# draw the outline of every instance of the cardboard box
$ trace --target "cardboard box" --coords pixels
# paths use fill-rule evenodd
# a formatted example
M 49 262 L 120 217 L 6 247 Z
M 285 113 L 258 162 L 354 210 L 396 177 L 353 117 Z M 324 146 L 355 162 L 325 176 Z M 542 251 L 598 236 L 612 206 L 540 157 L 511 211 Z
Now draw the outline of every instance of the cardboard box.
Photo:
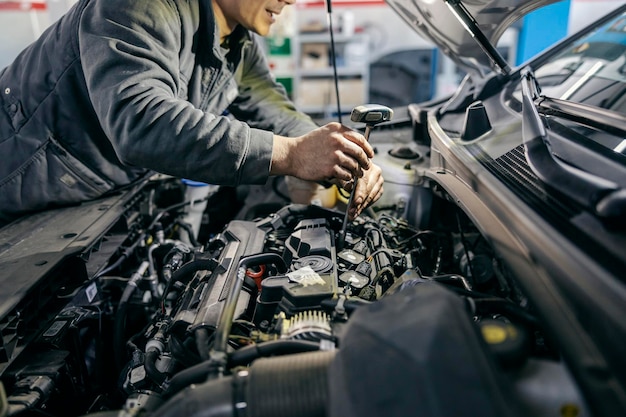
M 339 90 L 340 98 L 342 106 L 353 106 L 360 105 L 366 102 L 365 92 L 364 87 L 364 83 L 363 79 L 359 78 L 339 78 Z
M 327 68 L 329 65 L 329 53 L 328 44 L 322 43 L 306 43 L 301 45 L 301 69 L 314 69 Z
M 322 79 L 314 78 L 312 79 L 303 79 L 298 83 L 297 96 L 297 104 L 300 106 L 325 106 L 334 102 L 334 87 L 331 79 Z

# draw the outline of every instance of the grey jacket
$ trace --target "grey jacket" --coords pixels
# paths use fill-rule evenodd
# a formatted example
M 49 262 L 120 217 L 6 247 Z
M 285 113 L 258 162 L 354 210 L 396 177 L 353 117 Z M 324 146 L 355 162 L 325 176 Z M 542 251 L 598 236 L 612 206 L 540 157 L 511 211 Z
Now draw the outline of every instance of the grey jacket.
M 273 80 L 258 41 L 245 29 L 238 27 L 231 37 L 227 55 L 223 56 L 210 0 L 80 0 L 74 7 L 17 57 L 11 65 L 0 72 L 0 219 L 9 220 L 25 212 L 92 199 L 130 183 L 152 171 L 214 184 L 230 185 L 264 183 L 270 173 L 273 133 L 290 136 L 300 135 L 316 127 L 311 119 L 296 111 L 280 85 Z

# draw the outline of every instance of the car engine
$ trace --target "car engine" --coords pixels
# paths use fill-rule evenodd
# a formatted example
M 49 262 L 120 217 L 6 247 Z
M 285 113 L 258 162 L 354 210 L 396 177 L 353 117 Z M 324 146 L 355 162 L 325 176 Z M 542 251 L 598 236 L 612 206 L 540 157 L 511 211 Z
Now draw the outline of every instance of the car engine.
M 343 211 L 313 204 L 261 203 L 234 212 L 229 204 L 235 191 L 224 188 L 210 196 L 200 232 L 197 236 L 186 219 L 191 202 L 184 197 L 185 185 L 176 179 L 155 179 L 124 201 L 123 215 L 86 251 L 55 271 L 56 287 L 43 289 L 34 302 L 39 315 L 24 325 L 27 309 L 24 303 L 3 324 L 2 376 L 5 416 L 275 416 L 474 415 L 587 415 L 583 399 L 530 303 L 515 283 L 515 277 L 456 203 L 433 181 L 400 193 L 391 182 L 385 198 L 342 229 Z

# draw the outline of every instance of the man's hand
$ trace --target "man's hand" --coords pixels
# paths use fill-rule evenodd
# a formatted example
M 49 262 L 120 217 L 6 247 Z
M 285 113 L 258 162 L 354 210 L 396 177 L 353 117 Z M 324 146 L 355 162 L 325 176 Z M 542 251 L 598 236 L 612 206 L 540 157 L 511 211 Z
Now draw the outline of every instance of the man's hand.
M 379 199 L 383 192 L 383 183 L 382 170 L 370 160 L 374 155 L 373 149 L 361 134 L 338 123 L 333 122 L 314 130 L 307 134 L 296 138 L 289 138 L 275 135 L 272 159 L 271 175 L 291 175 L 304 180 L 320 182 L 326 180 L 350 192 L 354 178 L 359 178 L 352 203 L 348 214 L 350 219 L 354 219 L 367 207 Z
M 304 180 L 315 181 L 330 181 L 345 189 L 354 177 L 361 177 L 372 165 L 370 160 L 374 155 L 373 149 L 361 134 L 333 121 L 302 136 L 295 138 L 290 138 L 274 135 L 274 141 L 272 159 L 271 175 L 291 175 Z
M 351 207 L 348 208 L 348 215 L 350 220 L 352 220 L 360 215 L 362 211 L 381 197 L 383 193 L 383 182 L 382 171 L 380 167 L 372 163 L 370 169 L 364 171 L 364 175 L 357 181 L 357 188 L 356 188 Z M 349 188 L 351 188 L 352 182 Z

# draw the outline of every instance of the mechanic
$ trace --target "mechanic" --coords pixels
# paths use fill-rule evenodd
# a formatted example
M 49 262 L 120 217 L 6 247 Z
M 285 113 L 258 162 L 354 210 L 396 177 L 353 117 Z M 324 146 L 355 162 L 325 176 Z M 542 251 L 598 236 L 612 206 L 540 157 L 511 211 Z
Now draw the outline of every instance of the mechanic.
M 0 72 L 0 156 L 0 224 L 29 212 L 90 200 L 117 190 L 154 172 L 220 185 L 264 184 L 270 175 L 288 175 L 315 182 L 329 181 L 349 190 L 353 177 L 361 177 L 349 212 L 351 219 L 383 194 L 381 169 L 372 162 L 373 150 L 362 135 L 336 122 L 318 128 L 311 118 L 296 110 L 280 84 L 274 82 L 256 34 L 265 36 L 283 8 L 296 0 L 80 0 L 9 65 Z

